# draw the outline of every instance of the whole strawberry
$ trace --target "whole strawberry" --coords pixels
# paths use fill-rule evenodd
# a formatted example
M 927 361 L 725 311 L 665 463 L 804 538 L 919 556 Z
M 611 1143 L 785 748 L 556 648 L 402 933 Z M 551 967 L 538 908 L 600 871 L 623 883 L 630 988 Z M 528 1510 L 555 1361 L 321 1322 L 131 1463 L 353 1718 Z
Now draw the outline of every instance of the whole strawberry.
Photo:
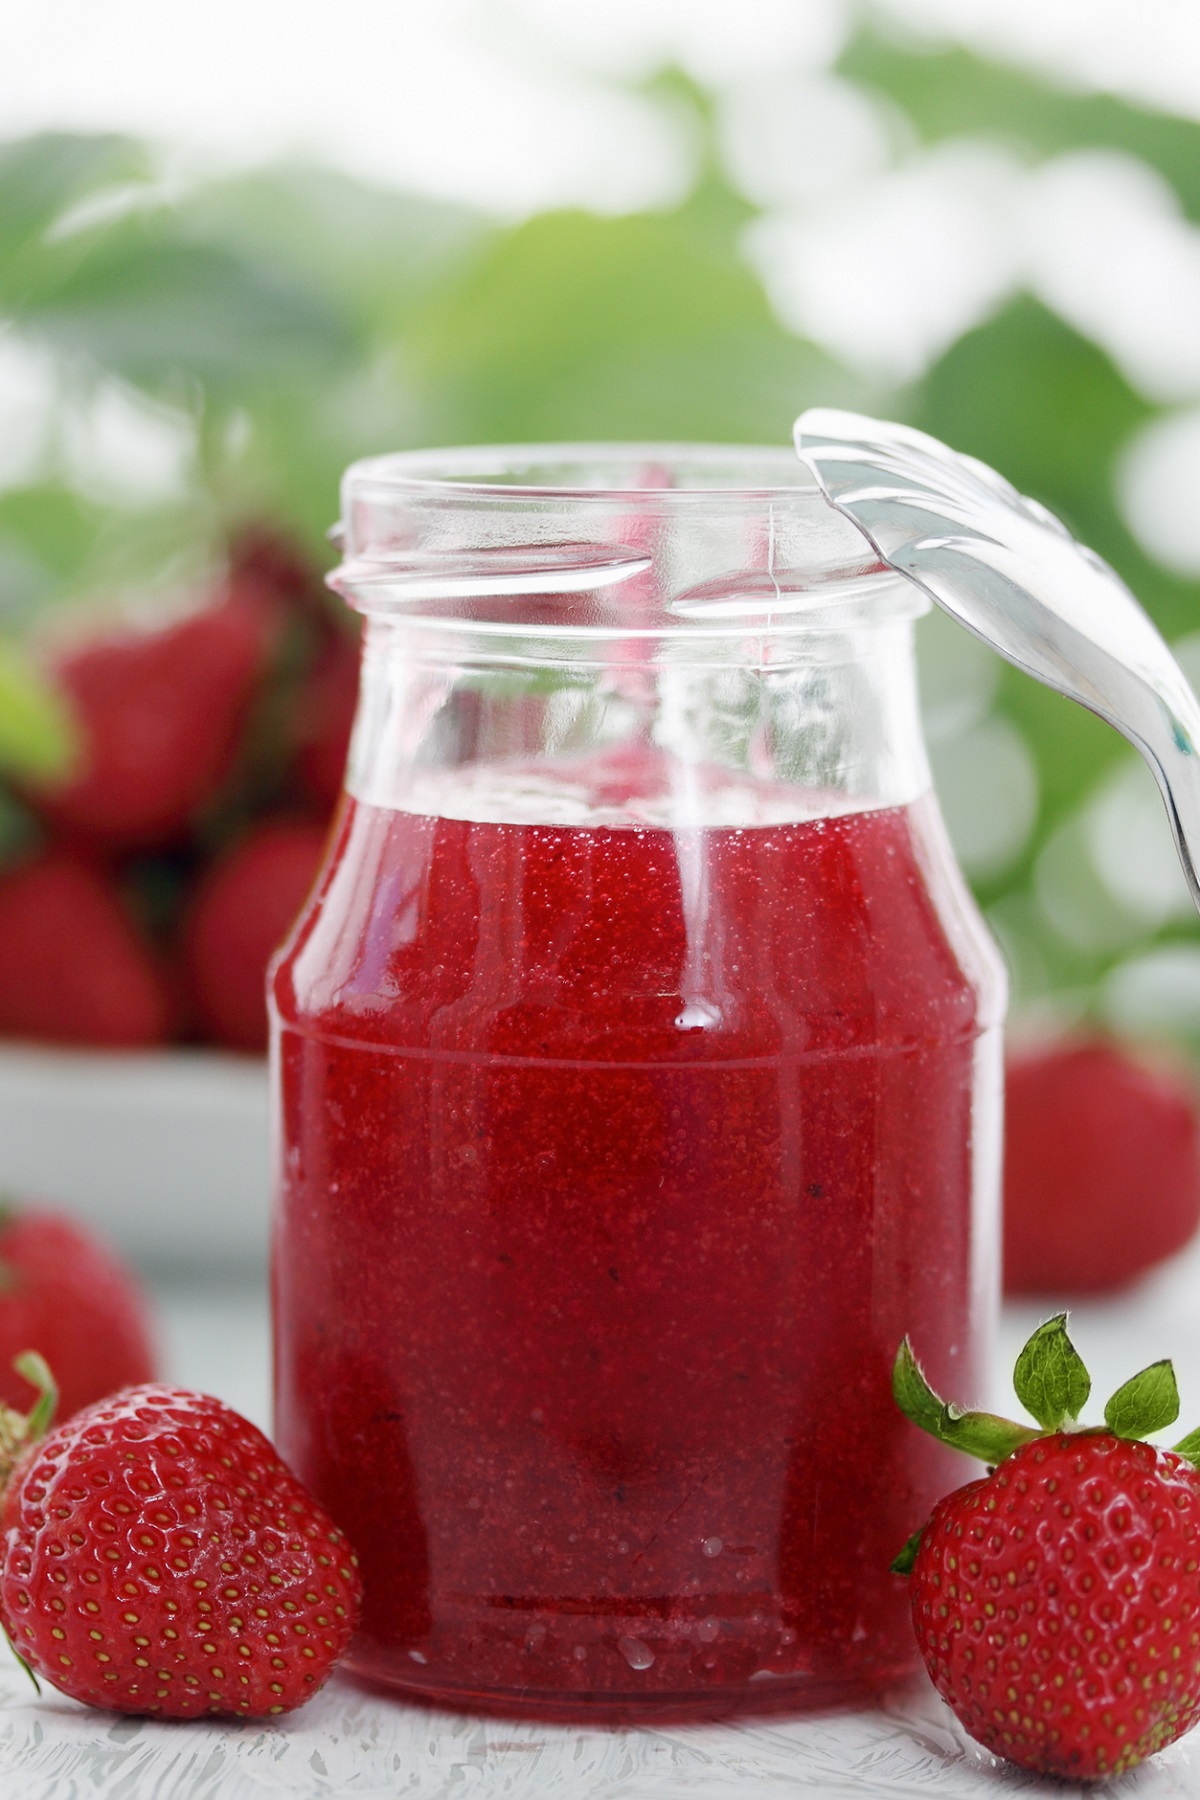
M 0 1037 L 20 1037 L 48 1043 L 125 1049 L 150 1048 L 168 1040 L 174 1021 L 174 999 L 154 951 L 136 927 L 109 872 L 67 850 L 51 848 L 34 855 L 0 874 Z
M 210 1040 L 235 1050 L 253 1053 L 266 1050 L 268 1031 L 265 985 L 268 962 L 298 914 L 318 873 L 328 834 L 325 825 L 284 817 L 262 820 L 209 868 L 192 898 L 182 924 L 184 963 L 195 1013 Z
M 933 1435 L 993 1465 L 988 1475 L 944 1497 L 892 1566 L 911 1577 L 913 1627 L 931 1678 L 967 1730 L 991 1751 L 1031 1770 L 1077 1780 L 1105 1778 L 1133 1767 L 1189 1730 L 1200 1717 L 1200 1503 L 1200 1431 L 1170 1451 L 1143 1442 L 1144 1434 L 1174 1423 L 1179 1404 L 1171 1363 L 1153 1364 L 1116 1392 L 1105 1409 L 1105 1428 L 1080 1428 L 1076 1422 L 1091 1385 L 1060 1314 L 1037 1329 L 1017 1360 L 1015 1390 L 1042 1430 L 944 1405 L 927 1384 L 906 1340 L 897 1357 L 893 1390 L 906 1415 Z
M 1004 1280 L 1009 1294 L 1068 1296 L 1123 1288 L 1188 1242 L 1200 1223 L 1200 1109 L 1194 1080 L 1188 1069 L 1097 1035 L 1079 1035 L 1019 1051 L 1009 1056 L 1006 1079 L 1004 1178 Z
M 285 1466 L 259 1431 L 215 1398 L 161 1386 L 142 1386 L 87 1409 L 27 1449 L 22 1441 L 44 1423 L 45 1397 L 27 1421 L 5 1420 L 10 1478 L 0 1509 L 0 1620 L 23 1661 L 61 1691 L 83 1702 L 117 1711 L 186 1719 L 204 1715 L 251 1717 L 287 1712 L 311 1697 L 324 1682 L 354 1633 L 361 1593 L 355 1559 L 343 1535 Z M 21 1372 L 47 1383 L 38 1358 L 24 1357 Z
M 340 631 L 327 637 L 297 696 L 295 706 L 295 771 L 304 793 L 322 809 L 331 809 L 340 795 L 357 705 L 361 648 L 358 633 Z
M 68 1216 L 36 1207 L 23 1208 L 0 1199 L 0 1401 L 16 1408 L 32 1405 L 37 1398 L 29 1383 L 12 1369 L 15 1356 L 33 1343 L 54 1369 L 59 1388 L 59 1413 L 64 1418 L 124 1387 L 151 1380 L 156 1372 L 152 1329 L 146 1301 L 132 1272 L 89 1230 Z
M 117 629 L 65 651 L 51 671 L 74 717 L 81 745 L 78 765 L 66 779 L 40 787 L 31 798 L 57 831 L 71 840 L 110 851 L 142 850 L 181 842 L 229 774 L 252 703 L 266 675 L 274 645 L 274 625 L 255 588 L 250 598 L 236 585 L 218 603 L 153 630 Z

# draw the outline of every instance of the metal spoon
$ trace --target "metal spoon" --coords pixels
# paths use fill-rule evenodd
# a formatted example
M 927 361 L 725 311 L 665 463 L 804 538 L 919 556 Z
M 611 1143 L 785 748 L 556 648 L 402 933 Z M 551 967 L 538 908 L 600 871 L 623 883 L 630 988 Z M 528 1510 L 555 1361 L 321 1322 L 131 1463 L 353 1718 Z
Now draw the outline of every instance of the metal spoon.
M 914 429 L 832 409 L 814 408 L 802 414 L 795 427 L 795 446 L 832 505 L 858 528 L 884 561 L 1017 667 L 1095 712 L 1122 733 L 1145 758 L 1159 784 L 1193 900 L 1200 906 L 1200 705 L 1167 645 L 1128 588 L 1104 561 L 1073 538 L 1062 523 L 1037 502 L 1019 494 L 991 468 Z

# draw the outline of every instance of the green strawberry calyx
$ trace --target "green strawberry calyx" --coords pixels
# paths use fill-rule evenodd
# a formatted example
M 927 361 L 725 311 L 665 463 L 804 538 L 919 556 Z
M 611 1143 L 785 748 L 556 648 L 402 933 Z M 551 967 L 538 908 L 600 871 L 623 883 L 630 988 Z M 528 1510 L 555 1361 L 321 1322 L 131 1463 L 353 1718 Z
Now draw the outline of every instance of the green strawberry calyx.
M 37 1351 L 27 1350 L 13 1360 L 13 1368 L 37 1390 L 37 1399 L 27 1415 L 5 1405 L 0 1405 L 0 1496 L 2 1496 L 17 1462 L 25 1450 L 45 1435 L 52 1422 L 58 1404 L 58 1387 L 45 1360 Z
M 13 1195 L 0 1190 L 0 1238 L 4 1238 L 5 1232 L 20 1218 L 20 1204 L 13 1199 Z M 9 1294 L 23 1285 L 19 1270 L 0 1256 L 0 1294 Z
M 19 1212 L 19 1208 L 13 1197 L 0 1189 L 0 1238 L 17 1219 Z M 8 1292 L 20 1285 L 17 1273 L 8 1263 L 0 1259 L 0 1293 Z
M 57 1385 L 45 1359 L 37 1351 L 27 1350 L 14 1359 L 13 1368 L 36 1389 L 37 1396 L 29 1414 L 24 1414 L 0 1403 L 0 1502 L 24 1452 L 46 1434 L 53 1420 L 59 1398 Z M 0 1628 L 13 1654 L 40 1695 L 41 1689 L 35 1673 L 14 1642 L 5 1624 L 0 1620 Z
M 1039 1437 L 1084 1430 L 1105 1431 L 1122 1438 L 1140 1440 L 1175 1423 L 1181 1407 L 1173 1365 L 1168 1358 L 1149 1365 L 1116 1390 L 1105 1405 L 1103 1426 L 1080 1425 L 1079 1416 L 1091 1393 L 1091 1378 L 1067 1331 L 1067 1314 L 1063 1311 L 1038 1325 L 1018 1355 L 1013 1379 L 1016 1396 L 1037 1424 L 1034 1428 L 988 1412 L 961 1409 L 942 1400 L 928 1382 L 907 1336 L 899 1347 L 893 1367 L 893 1396 L 907 1419 L 940 1441 L 994 1467 L 1016 1450 Z M 891 1565 L 894 1573 L 905 1575 L 911 1571 L 925 1526 L 914 1533 Z M 1174 1453 L 1200 1468 L 1200 1432 L 1198 1428 L 1173 1447 Z

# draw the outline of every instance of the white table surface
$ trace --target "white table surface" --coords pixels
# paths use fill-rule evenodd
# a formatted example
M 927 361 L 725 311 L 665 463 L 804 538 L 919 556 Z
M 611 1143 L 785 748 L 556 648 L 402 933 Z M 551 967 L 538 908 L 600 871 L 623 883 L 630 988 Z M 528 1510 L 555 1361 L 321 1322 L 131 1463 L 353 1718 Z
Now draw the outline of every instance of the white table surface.
M 466 1718 L 405 1707 L 336 1680 L 298 1715 L 265 1725 L 169 1725 L 89 1711 L 48 1691 L 39 1699 L 15 1664 L 0 1656 L 0 1795 L 5 1800 L 258 1800 L 409 1796 L 414 1800 L 592 1796 L 599 1800 L 779 1800 L 798 1795 L 979 1800 L 986 1796 L 1095 1794 L 1097 1790 L 1044 1782 L 999 1765 L 966 1739 L 927 1684 L 914 1684 L 877 1710 L 718 1726 L 590 1730 Z M 1200 1247 L 1122 1300 L 1076 1308 L 1073 1333 L 1094 1374 L 1097 1417 L 1106 1394 L 1136 1369 L 1164 1354 L 1175 1357 L 1184 1405 L 1180 1431 L 1200 1422 Z M 266 1308 L 261 1287 L 224 1284 L 167 1287 L 159 1294 L 170 1375 L 219 1394 L 261 1423 L 268 1423 Z M 1199 1733 L 1102 1792 L 1122 1800 L 1200 1799 Z M 1025 1307 L 1007 1312 L 1003 1332 L 1006 1363 L 1041 1312 Z

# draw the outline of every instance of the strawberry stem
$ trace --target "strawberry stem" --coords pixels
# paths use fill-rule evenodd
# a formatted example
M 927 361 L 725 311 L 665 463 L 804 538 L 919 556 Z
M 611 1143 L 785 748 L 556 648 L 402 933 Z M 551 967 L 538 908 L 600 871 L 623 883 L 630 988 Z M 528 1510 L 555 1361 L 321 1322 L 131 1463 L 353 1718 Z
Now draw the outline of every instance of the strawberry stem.
M 1039 1431 L 987 1412 L 970 1410 L 964 1411 L 948 1404 L 943 1409 L 937 1434 L 941 1441 L 992 1466 L 998 1464 L 1019 1447 L 1041 1435 Z
M 37 1400 L 27 1416 L 12 1408 L 0 1404 L 0 1496 L 2 1496 L 22 1451 L 45 1435 L 51 1423 L 58 1403 L 59 1393 L 57 1385 L 44 1358 L 37 1351 L 25 1351 L 13 1361 L 14 1369 L 37 1390 Z
M 963 1410 L 944 1402 L 930 1386 L 906 1336 L 899 1348 L 893 1369 L 893 1393 L 899 1407 L 912 1422 L 938 1440 L 992 1465 L 997 1464 L 1022 1445 L 1040 1435 L 1038 1431 L 990 1413 Z
M 32 1443 L 43 1437 L 50 1426 L 57 1408 L 59 1396 L 58 1386 L 44 1358 L 37 1351 L 27 1350 L 14 1359 L 13 1368 L 38 1391 L 38 1397 L 33 1408 L 25 1419 L 23 1438 L 24 1443 Z

